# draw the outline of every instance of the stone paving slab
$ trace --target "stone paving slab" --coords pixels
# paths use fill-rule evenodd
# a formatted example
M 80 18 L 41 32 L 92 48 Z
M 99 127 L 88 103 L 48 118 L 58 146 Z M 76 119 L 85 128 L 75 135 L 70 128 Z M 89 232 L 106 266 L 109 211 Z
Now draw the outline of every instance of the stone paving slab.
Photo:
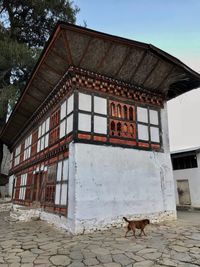
M 34 266 L 49 267 L 54 266 L 83 267 L 87 266 L 94 267 L 137 267 L 164 266 L 191 267 L 200 266 L 200 213 L 195 214 L 193 218 L 190 213 L 186 214 L 179 221 L 148 225 L 146 229 L 147 236 L 139 237 L 136 239 L 132 236 L 124 238 L 126 232 L 125 228 L 115 229 L 77 236 L 73 236 L 63 230 L 57 229 L 41 221 L 27 222 L 7 222 L 4 218 L 9 215 L 6 213 L 0 213 L 0 224 L 1 228 L 0 235 L 0 267 L 30 267 Z

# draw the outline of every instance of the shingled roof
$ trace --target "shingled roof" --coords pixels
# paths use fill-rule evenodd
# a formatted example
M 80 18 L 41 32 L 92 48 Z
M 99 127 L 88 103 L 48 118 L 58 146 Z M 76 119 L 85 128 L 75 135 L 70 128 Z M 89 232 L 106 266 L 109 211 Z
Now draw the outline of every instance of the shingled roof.
M 99 32 L 86 28 L 66 23 L 59 22 L 50 37 L 34 69 L 28 82 L 8 121 L 0 135 L 0 139 L 9 146 L 12 145 L 17 135 L 28 121 L 32 115 L 44 101 L 48 95 L 63 76 L 70 66 L 74 66 L 98 73 L 130 84 L 139 86 L 148 90 L 162 93 L 168 100 L 200 86 L 200 75 L 196 72 L 174 57 L 152 45 L 123 38 Z

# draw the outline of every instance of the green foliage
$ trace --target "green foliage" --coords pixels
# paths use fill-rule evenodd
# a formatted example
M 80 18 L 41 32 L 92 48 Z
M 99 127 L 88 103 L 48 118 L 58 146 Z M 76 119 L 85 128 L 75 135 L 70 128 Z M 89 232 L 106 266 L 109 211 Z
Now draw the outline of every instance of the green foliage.
M 8 106 L 13 107 L 31 73 L 34 66 L 44 45 L 58 21 L 62 20 L 66 22 L 75 23 L 76 21 L 76 15 L 79 9 L 72 1 L 64 0 L 8 0 L 0 0 L 0 119 L 6 117 L 5 114 L 8 110 Z M 3 124 L 0 120 L 0 127 Z

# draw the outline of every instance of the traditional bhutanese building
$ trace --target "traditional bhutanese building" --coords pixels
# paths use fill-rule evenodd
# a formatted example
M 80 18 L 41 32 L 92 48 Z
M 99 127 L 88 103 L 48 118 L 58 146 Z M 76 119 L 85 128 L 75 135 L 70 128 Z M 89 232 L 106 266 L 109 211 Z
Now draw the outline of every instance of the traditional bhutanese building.
M 23 205 L 41 210 L 41 218 L 45 218 L 64 227 L 73 233 L 78 233 L 122 224 L 122 215 L 134 218 L 149 218 L 153 220 L 175 219 L 176 215 L 174 185 L 170 158 L 168 134 L 166 101 L 195 88 L 200 85 L 200 76 L 177 59 L 161 50 L 151 45 L 114 36 L 65 23 L 58 23 L 47 44 L 22 94 L 0 136 L 1 140 L 7 145 L 12 153 L 10 169 L 10 177 L 14 178 L 13 201 L 14 205 Z

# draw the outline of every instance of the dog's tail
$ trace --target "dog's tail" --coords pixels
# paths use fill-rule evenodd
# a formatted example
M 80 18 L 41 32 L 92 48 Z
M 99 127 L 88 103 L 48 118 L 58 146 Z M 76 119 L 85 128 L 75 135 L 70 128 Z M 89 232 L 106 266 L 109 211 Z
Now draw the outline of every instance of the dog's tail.
M 129 222 L 129 220 L 125 217 L 122 218 L 127 222 Z

